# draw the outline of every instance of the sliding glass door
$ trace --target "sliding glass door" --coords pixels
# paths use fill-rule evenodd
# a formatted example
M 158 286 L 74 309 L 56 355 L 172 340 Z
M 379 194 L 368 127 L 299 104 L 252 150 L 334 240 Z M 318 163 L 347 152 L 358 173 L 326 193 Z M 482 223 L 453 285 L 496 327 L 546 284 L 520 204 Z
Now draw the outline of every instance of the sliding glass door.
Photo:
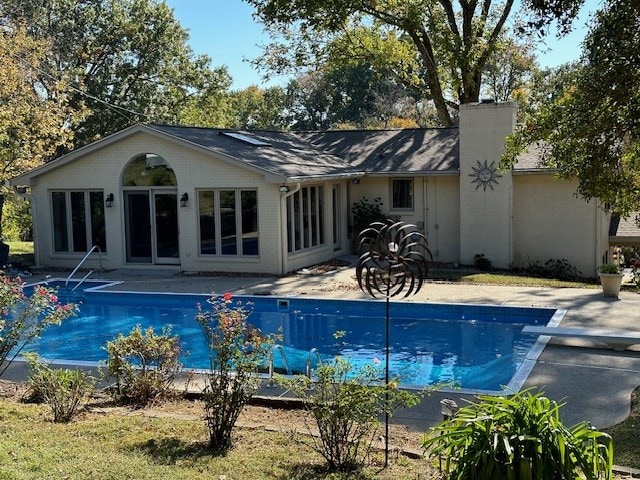
M 161 190 L 137 190 L 124 192 L 125 208 L 126 252 L 126 262 L 137 263 L 164 264 L 179 264 L 179 242 L 177 206 L 177 192 Z

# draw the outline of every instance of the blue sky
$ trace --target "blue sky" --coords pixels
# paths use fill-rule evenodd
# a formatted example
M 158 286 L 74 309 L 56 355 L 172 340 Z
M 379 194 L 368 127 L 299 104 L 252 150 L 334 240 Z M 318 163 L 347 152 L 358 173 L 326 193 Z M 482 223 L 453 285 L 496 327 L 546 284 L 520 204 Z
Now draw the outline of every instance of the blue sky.
M 190 44 L 195 53 L 210 55 L 214 66 L 226 65 L 234 81 L 233 89 L 243 89 L 253 84 L 264 86 L 286 83 L 286 79 L 273 78 L 268 84 L 262 83 L 260 75 L 247 61 L 261 55 L 260 45 L 268 43 L 268 36 L 264 33 L 261 25 L 253 21 L 252 14 L 253 8 L 241 0 L 166 0 L 167 4 L 174 9 L 174 14 L 178 20 L 190 33 Z M 600 0 L 587 0 L 580 19 L 575 23 L 576 29 L 570 36 L 558 40 L 554 37 L 547 39 L 547 51 L 540 53 L 539 60 L 542 66 L 556 66 L 579 58 L 580 50 L 580 43 L 586 31 L 584 25 L 588 17 L 588 12 L 596 8 Z

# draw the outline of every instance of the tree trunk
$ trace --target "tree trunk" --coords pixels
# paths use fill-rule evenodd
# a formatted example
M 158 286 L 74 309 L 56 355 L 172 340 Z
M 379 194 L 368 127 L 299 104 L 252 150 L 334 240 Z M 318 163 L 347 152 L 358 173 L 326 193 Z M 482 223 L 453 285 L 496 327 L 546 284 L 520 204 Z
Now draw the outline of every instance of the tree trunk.
M 3 230 L 3 211 L 5 199 L 5 195 L 0 193 L 0 242 L 3 238 L 2 236 Z M 1 264 L 0 267 L 2 266 Z

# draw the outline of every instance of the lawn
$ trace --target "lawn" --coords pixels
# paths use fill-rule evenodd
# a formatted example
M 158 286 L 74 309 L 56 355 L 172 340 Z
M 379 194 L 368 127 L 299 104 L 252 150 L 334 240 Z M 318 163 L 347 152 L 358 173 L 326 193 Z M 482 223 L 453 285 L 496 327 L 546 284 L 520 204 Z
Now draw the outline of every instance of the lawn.
M 8 263 L 23 266 L 30 266 L 34 265 L 34 249 L 33 242 L 13 241 L 6 242 L 9 246 L 9 256 Z
M 441 478 L 427 459 L 406 457 L 392 453 L 389 469 L 382 469 L 383 456 L 381 451 L 375 452 L 369 465 L 359 474 L 334 474 L 324 471 L 322 458 L 311 448 L 308 435 L 285 425 L 279 430 L 245 426 L 235 429 L 235 447 L 226 455 L 216 455 L 206 449 L 207 431 L 203 420 L 194 420 L 191 415 L 181 415 L 175 404 L 169 412 L 156 417 L 141 415 L 139 411 L 121 411 L 115 414 L 108 408 L 95 405 L 69 424 L 54 424 L 46 406 L 20 403 L 12 399 L 0 399 L 0 479 L 17 480 L 39 478 L 90 479 L 129 479 L 144 480 L 212 478 L 218 480 L 291 479 L 309 480 L 314 479 L 401 479 L 434 480 Z M 640 419 L 637 391 L 634 395 L 631 416 L 624 423 L 606 430 L 613 436 L 615 464 L 640 468 L 640 455 L 636 425 Z M 285 410 L 276 415 L 288 415 Z M 629 478 L 617 475 L 616 479 Z
M 614 460 L 616 464 L 640 469 L 640 443 L 638 440 L 638 432 L 640 425 L 640 387 L 632 393 L 631 400 L 631 409 L 629 417 L 624 421 L 609 428 L 602 430 L 612 436 L 614 443 Z
M 162 418 L 151 418 L 135 415 L 107 414 L 97 409 L 92 413 L 85 413 L 69 424 L 56 424 L 50 421 L 47 408 L 39 405 L 23 404 L 2 398 L 0 405 L 0 479 L 12 480 L 40 478 L 88 479 L 130 479 L 143 480 L 212 478 L 217 480 L 294 479 L 406 479 L 424 479 L 437 478 L 426 460 L 400 456 L 392 461 L 388 469 L 381 469 L 383 455 L 379 451 L 374 455 L 373 463 L 360 474 L 329 474 L 324 471 L 322 458 L 310 448 L 306 434 L 289 431 L 268 431 L 263 428 L 237 428 L 235 435 L 235 447 L 226 455 L 215 455 L 206 449 L 207 432 L 204 421 L 179 419 L 169 416 Z

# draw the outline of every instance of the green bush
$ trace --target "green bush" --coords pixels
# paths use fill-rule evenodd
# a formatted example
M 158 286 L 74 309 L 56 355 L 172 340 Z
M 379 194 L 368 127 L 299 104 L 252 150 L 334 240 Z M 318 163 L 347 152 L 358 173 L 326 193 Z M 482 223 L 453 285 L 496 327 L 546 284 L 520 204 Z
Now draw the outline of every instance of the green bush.
M 492 261 L 487 258 L 486 258 L 484 254 L 476 254 L 474 257 L 474 264 L 477 269 L 483 271 L 490 271 L 492 268 Z
M 368 228 L 371 223 L 376 222 L 386 222 L 386 216 L 382 209 L 383 204 L 378 196 L 370 203 L 367 197 L 363 197 L 361 200 L 354 202 L 351 210 L 353 217 L 353 229 L 352 236 L 354 248 L 357 249 L 357 243 L 359 235 L 364 229 Z
M 620 273 L 620 269 L 619 265 L 611 263 L 604 263 L 598 267 L 598 271 L 599 273 L 608 274 L 616 274 Z
M 315 371 L 317 377 L 314 381 L 303 375 L 297 376 L 293 379 L 279 378 L 279 382 L 285 387 L 291 389 L 301 400 L 314 419 L 320 436 L 312 436 L 314 449 L 327 461 L 329 469 L 333 471 L 354 471 L 363 467 L 379 430 L 381 417 L 387 413 L 391 415 L 397 408 L 414 406 L 420 399 L 420 395 L 399 389 L 395 381 L 387 385 L 380 382 L 380 371 L 372 365 L 364 367 L 353 373 L 349 360 L 338 357 L 333 363 L 320 366 Z
M 32 241 L 33 237 L 32 224 L 32 219 L 30 211 L 30 201 L 26 200 L 15 195 L 7 195 L 5 199 L 2 222 L 2 239 L 10 241 Z
M 123 403 L 138 405 L 145 405 L 164 396 L 169 392 L 172 383 L 181 369 L 180 357 L 180 345 L 178 337 L 170 335 L 170 327 L 163 328 L 162 333 L 158 336 L 150 326 L 145 332 L 138 324 L 127 336 L 120 334 L 115 340 L 108 342 L 106 348 L 108 356 L 107 363 L 108 374 L 116 380 L 115 387 L 112 391 L 116 399 Z
M 543 265 L 538 261 L 529 264 L 525 269 L 525 274 L 535 277 L 571 281 L 579 280 L 582 277 L 580 271 L 565 259 L 549 259 Z
M 53 421 L 57 423 L 65 423 L 70 421 L 75 415 L 82 403 L 94 388 L 94 379 L 82 370 L 75 370 L 52 368 L 41 360 L 35 355 L 28 355 L 27 360 L 30 367 L 29 382 L 31 393 L 31 397 L 40 399 L 50 407 L 53 415 Z
M 203 395 L 206 421 L 209 432 L 209 448 L 222 452 L 229 450 L 232 446 L 232 431 L 240 414 L 260 385 L 261 379 L 258 373 L 265 363 L 274 340 L 273 336 L 267 336 L 247 322 L 250 312 L 239 303 L 233 304 L 231 293 L 226 293 L 222 296 L 214 296 L 207 301 L 211 306 L 211 310 L 204 310 L 201 305 L 196 318 L 202 329 L 209 348 L 210 366 Z
M 612 479 L 613 451 L 611 437 L 604 433 L 596 431 L 585 421 L 567 429 L 560 420 L 559 413 L 561 405 L 544 397 L 542 393 L 533 394 L 529 391 L 523 391 L 511 397 L 480 395 L 478 401 L 460 409 L 455 416 L 432 428 L 424 438 L 422 446 L 450 479 L 462 480 L 473 479 L 481 480 L 496 479 L 545 479 L 571 480 L 584 478 L 588 480 Z

